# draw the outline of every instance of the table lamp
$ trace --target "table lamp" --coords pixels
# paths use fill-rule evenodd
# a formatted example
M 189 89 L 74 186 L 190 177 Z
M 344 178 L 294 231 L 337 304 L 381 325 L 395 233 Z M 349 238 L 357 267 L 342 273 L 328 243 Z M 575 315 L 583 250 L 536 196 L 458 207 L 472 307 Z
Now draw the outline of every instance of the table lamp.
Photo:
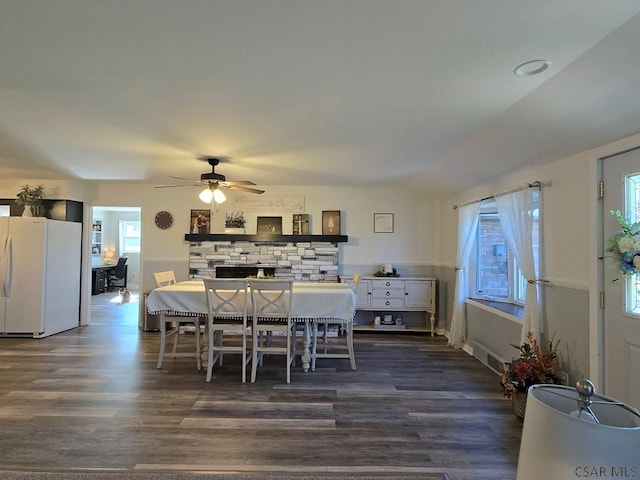
M 526 412 L 524 420 L 516 480 L 532 480 L 549 479 L 560 480 L 582 478 L 640 478 L 640 413 L 631 407 L 608 397 L 595 394 L 593 384 L 587 380 L 579 380 L 575 388 L 558 385 L 533 385 L 528 391 Z
M 104 258 L 105 264 L 113 264 L 115 259 L 115 251 L 113 250 L 105 250 Z

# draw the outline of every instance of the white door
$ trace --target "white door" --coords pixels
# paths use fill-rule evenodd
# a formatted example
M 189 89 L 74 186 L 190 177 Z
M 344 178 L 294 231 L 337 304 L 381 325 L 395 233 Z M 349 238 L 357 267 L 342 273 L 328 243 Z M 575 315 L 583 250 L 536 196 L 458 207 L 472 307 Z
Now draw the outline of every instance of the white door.
M 604 390 L 607 395 L 640 409 L 640 295 L 637 290 L 640 286 L 640 275 L 626 276 L 620 272 L 618 265 L 609 252 L 605 252 L 604 267 L 604 287 L 605 299 L 604 322 Z M 603 177 L 605 184 L 604 211 L 604 248 L 608 249 L 611 236 L 620 230 L 617 219 L 608 212 L 618 210 L 632 223 L 640 220 L 640 149 L 603 159 Z

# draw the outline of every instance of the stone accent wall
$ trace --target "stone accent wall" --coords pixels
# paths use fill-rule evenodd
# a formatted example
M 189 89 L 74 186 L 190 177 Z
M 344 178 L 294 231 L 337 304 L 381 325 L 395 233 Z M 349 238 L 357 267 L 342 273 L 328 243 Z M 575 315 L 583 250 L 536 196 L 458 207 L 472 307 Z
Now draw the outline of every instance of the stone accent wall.
M 217 265 L 234 266 L 241 266 L 254 265 L 258 267 L 275 267 L 275 278 L 291 278 L 297 281 L 320 281 L 335 282 L 339 281 L 338 274 L 339 247 L 337 243 L 323 242 L 296 242 L 205 241 L 190 243 L 189 260 L 189 278 L 198 279 L 205 277 L 215 277 L 215 269 Z

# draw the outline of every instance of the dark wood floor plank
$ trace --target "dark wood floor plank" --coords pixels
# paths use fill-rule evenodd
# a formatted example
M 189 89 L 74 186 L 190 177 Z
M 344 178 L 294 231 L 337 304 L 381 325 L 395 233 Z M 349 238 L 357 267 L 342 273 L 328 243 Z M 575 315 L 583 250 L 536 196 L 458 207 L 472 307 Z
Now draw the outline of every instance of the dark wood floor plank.
M 355 343 L 358 371 L 351 371 L 348 360 L 319 360 L 316 371 L 304 373 L 298 365 L 292 372 L 292 382 L 287 385 L 281 358 L 267 358 L 255 384 L 241 384 L 238 356 L 225 356 L 224 366 L 214 368 L 213 382 L 205 383 L 205 370 L 197 371 L 193 359 L 166 359 L 161 370 L 156 369 L 159 333 L 140 331 L 137 326 L 137 303 L 117 305 L 108 302 L 115 293 L 93 297 L 92 325 L 42 339 L 0 338 L 0 469 L 88 469 L 237 471 L 250 473 L 279 471 L 320 473 L 325 472 L 447 472 L 453 480 L 485 478 L 501 480 L 514 479 L 522 424 L 512 415 L 509 402 L 502 396 L 497 376 L 466 353 L 447 347 L 445 338 L 403 333 L 355 333 Z M 186 335 L 185 342 L 194 342 L 194 336 Z

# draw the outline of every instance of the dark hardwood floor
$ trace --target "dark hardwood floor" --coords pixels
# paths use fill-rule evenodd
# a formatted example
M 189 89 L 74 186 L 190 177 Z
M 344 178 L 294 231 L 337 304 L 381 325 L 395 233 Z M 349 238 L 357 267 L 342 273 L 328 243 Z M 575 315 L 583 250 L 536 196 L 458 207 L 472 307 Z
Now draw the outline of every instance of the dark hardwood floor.
M 318 360 L 317 371 L 304 373 L 299 366 L 292 371 L 292 382 L 286 385 L 282 357 L 267 358 L 255 384 L 241 384 L 238 357 L 226 355 L 224 366 L 214 368 L 213 382 L 205 383 L 205 371 L 196 371 L 194 359 L 166 359 L 161 370 L 156 369 L 160 333 L 139 331 L 137 324 L 138 303 L 118 305 L 108 302 L 116 293 L 93 296 L 92 325 L 42 339 L 0 338 L 0 469 L 104 469 L 220 472 L 367 473 L 394 472 L 409 476 L 427 472 L 447 472 L 452 480 L 513 480 L 515 473 L 522 425 L 510 411 L 510 402 L 502 396 L 498 377 L 468 354 L 448 348 L 444 337 L 396 333 L 355 333 L 357 371 L 351 371 L 348 360 Z

